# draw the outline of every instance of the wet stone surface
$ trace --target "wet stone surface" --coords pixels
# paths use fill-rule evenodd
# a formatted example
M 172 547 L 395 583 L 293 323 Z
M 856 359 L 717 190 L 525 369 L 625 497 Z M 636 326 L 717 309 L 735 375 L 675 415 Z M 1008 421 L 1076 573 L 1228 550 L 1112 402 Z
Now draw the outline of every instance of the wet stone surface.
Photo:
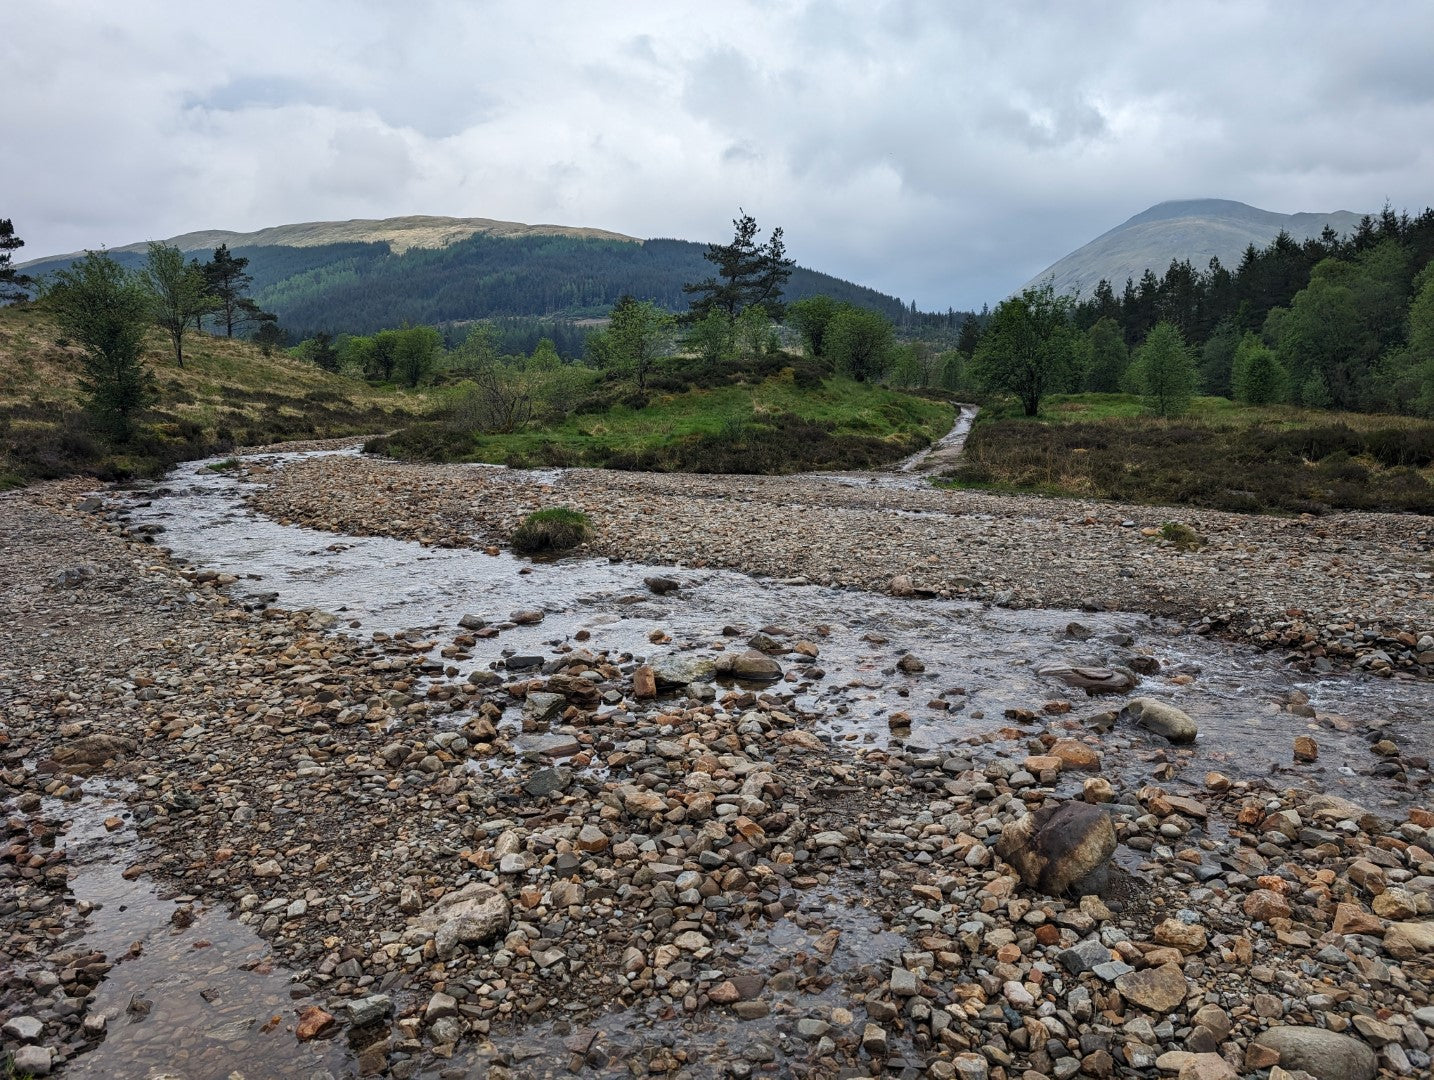
M 1249 1073 L 1281 1064 L 1260 1033 L 1287 1026 L 1347 1039 L 1389 1076 L 1426 1074 L 1434 1025 L 1434 815 L 1428 811 L 1428 683 L 1355 674 L 1318 677 L 1145 615 L 1002 609 L 968 601 L 820 588 L 714 570 L 578 558 L 536 565 L 476 546 L 445 548 L 277 525 L 243 508 L 241 492 L 305 462 L 271 457 L 252 465 L 248 484 L 187 468 L 153 491 L 105 494 L 81 511 L 78 484 L 0 497 L 0 538 L 12 576 L 0 585 L 0 787 L 6 830 L 0 856 L 0 1015 L 6 1052 L 51 1057 L 60 1074 L 130 1076 L 905 1076 L 1014 1078 Z M 1026 815 L 1072 799 L 1107 813 L 1117 844 L 1096 896 L 1045 896 L 997 853 L 997 840 Z M 1199 728 L 1194 743 L 1172 743 L 1122 709 L 1142 695 L 1178 706 Z M 1131 672 L 1129 691 L 1090 693 L 1042 670 Z M 724 660 L 750 653 L 780 670 L 775 683 L 728 679 Z M 679 582 L 659 596 L 644 578 Z

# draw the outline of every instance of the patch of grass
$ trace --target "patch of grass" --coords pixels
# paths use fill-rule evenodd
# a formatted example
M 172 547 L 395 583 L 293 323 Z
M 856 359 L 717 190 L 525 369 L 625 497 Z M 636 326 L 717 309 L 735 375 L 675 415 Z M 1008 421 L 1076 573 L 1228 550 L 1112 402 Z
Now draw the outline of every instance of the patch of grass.
M 688 388 L 664 393 L 656 379 L 644 392 L 620 381 L 600 386 L 593 397 L 563 420 L 506 435 L 482 435 L 435 420 L 413 425 L 385 439 L 371 441 L 367 449 L 403 459 L 444 462 L 479 461 L 525 467 L 581 466 L 650 471 L 781 473 L 820 468 L 867 468 L 891 463 L 925 446 L 948 431 L 954 416 L 952 405 L 834 376 L 816 379 L 804 364 L 789 364 L 763 376 L 750 371 L 709 374 L 712 386 L 690 385 L 694 380 L 671 378 Z
M 1177 550 L 1186 551 L 1197 550 L 1207 542 L 1194 529 L 1180 522 L 1169 521 L 1162 524 L 1160 532 L 1161 537 L 1172 544 Z
M 0 307 L 0 470 L 26 481 L 81 474 L 102 478 L 156 475 L 180 461 L 207 456 L 239 446 L 387 431 L 405 425 L 427 407 L 427 395 L 380 390 L 281 354 L 266 356 L 249 342 L 193 333 L 186 335 L 185 368 L 175 366 L 167 340 L 156 330 L 147 341 L 145 358 L 157 377 L 158 400 L 139 417 L 139 431 L 129 445 L 114 447 L 95 434 L 83 409 L 85 398 L 79 383 L 80 349 L 65 340 L 42 303 Z
M 586 514 L 566 508 L 549 508 L 529 514 L 509 538 L 513 552 L 524 555 L 555 554 L 573 549 L 588 539 L 593 532 Z
M 236 470 L 240 467 L 240 462 L 238 458 L 230 457 L 220 461 L 209 464 L 206 468 L 212 471 L 219 472 L 228 472 Z
M 1324 512 L 1334 509 L 1383 510 L 1433 514 L 1434 423 L 1406 418 L 1325 413 L 1307 410 L 1213 407 L 1205 414 L 1170 421 L 1110 412 L 1122 395 L 1092 395 L 1102 420 L 999 419 L 975 425 L 961 462 L 949 476 L 954 485 L 1158 504 L 1191 505 L 1246 512 Z

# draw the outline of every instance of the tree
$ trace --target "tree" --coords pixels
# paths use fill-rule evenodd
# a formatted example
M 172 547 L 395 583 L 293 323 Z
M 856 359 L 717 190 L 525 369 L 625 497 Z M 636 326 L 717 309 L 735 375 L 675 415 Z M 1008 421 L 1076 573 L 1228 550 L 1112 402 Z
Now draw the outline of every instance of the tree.
M 443 346 L 442 335 L 433 327 L 422 326 L 403 329 L 397 332 L 395 351 L 395 373 L 411 389 L 416 388 L 432 369 Z
M 624 295 L 612 310 L 607 328 L 589 338 L 589 350 L 600 367 L 624 373 L 634 378 L 639 389 L 644 389 L 646 378 L 656 361 L 670 353 L 673 317 L 650 302 L 640 302 L 630 295 Z
M 277 321 L 269 321 L 261 324 L 256 330 L 251 340 L 260 347 L 261 353 L 265 356 L 270 356 L 275 348 L 283 348 L 288 344 L 289 335 L 277 325 Z
M 893 345 L 893 328 L 891 322 L 881 313 L 844 304 L 833 316 L 827 326 L 825 337 L 826 356 L 838 370 L 858 381 L 874 381 L 885 372 L 890 362 Z
M 149 246 L 148 259 L 143 275 L 151 294 L 152 313 L 155 323 L 168 333 L 173 344 L 177 366 L 183 367 L 183 337 L 189 322 L 212 309 L 214 301 L 207 289 L 204 273 L 196 263 L 186 264 L 181 251 L 176 247 L 152 241 Z
M 824 295 L 815 295 L 798 300 L 787 306 L 786 317 L 799 333 L 810 356 L 816 359 L 825 359 L 825 337 L 828 324 L 841 306 L 835 299 Z
M 326 372 L 337 372 L 340 361 L 340 353 L 334 342 L 334 336 L 327 331 L 318 331 L 312 338 L 302 344 L 301 349 L 302 355 L 317 367 Z
M 976 315 L 968 313 L 965 318 L 960 329 L 957 342 L 957 350 L 968 359 L 973 356 L 979 344 L 982 330 Z
M 24 241 L 15 234 L 11 219 L 0 219 L 0 304 L 18 301 L 29 298 L 28 286 L 32 284 L 32 280 L 29 276 L 20 274 L 11 264 L 13 251 L 24 246 Z
M 1288 374 L 1280 364 L 1274 352 L 1262 343 L 1256 334 L 1246 333 L 1236 348 L 1232 366 L 1231 379 L 1233 392 L 1236 399 L 1252 405 L 1263 406 L 1285 400 L 1288 392 Z
M 734 220 L 734 239 L 729 245 L 709 244 L 704 258 L 717 268 L 716 274 L 699 282 L 684 284 L 683 292 L 692 297 L 686 322 L 698 322 L 714 311 L 721 311 L 729 322 L 734 322 L 744 309 L 753 306 L 761 306 L 774 321 L 783 317 L 782 291 L 796 264 L 786 257 L 782 228 L 774 228 L 765 243 L 757 243 L 758 227 L 754 218 L 739 209 L 739 218 Z
M 1090 349 L 1090 358 L 1085 373 L 1085 390 L 1104 394 L 1118 392 L 1129 361 L 1129 354 L 1120 326 L 1112 317 L 1102 317 L 1086 333 Z
M 276 321 L 277 317 L 260 309 L 258 304 L 246 295 L 253 278 L 245 271 L 250 259 L 246 257 L 234 257 L 225 244 L 221 244 L 213 253 L 211 260 L 201 266 L 208 292 L 214 299 L 213 311 L 216 319 L 224 328 L 226 337 L 233 337 L 235 327 L 257 322 L 261 324 Z
M 152 311 L 152 298 L 140 276 L 123 268 L 104 252 L 88 252 L 85 258 L 55 273 L 47 294 L 61 328 L 84 349 L 81 386 L 89 396 L 89 410 L 99 426 L 119 442 L 126 442 L 133 433 L 133 416 L 153 399 L 153 379 L 142 357 L 143 340 Z
M 1233 393 L 1233 367 L 1237 350 L 1241 343 L 1242 336 L 1233 319 L 1225 319 L 1218 324 L 1206 340 L 1201 352 L 1200 369 L 1201 384 L 1205 393 L 1214 396 L 1231 397 Z
M 1196 386 L 1196 373 L 1182 334 L 1177 326 L 1163 320 L 1155 326 L 1137 351 L 1132 368 L 1132 380 L 1145 396 L 1147 406 L 1154 415 L 1165 418 L 1181 415 L 1189 410 Z
M 1016 394 L 1026 416 L 1037 416 L 1042 398 L 1070 379 L 1073 354 L 1070 321 L 1073 302 L 1069 297 L 1055 296 L 1050 282 L 1024 290 L 1020 296 L 1009 298 L 998 306 L 984 332 L 972 363 L 975 374 L 989 386 Z

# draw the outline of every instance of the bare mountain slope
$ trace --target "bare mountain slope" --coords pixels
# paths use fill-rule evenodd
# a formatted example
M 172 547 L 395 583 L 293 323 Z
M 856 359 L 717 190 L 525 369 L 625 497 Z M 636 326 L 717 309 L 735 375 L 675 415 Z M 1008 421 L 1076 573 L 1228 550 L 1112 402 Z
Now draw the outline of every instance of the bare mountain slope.
M 400 254 L 411 248 L 442 248 L 481 233 L 497 237 L 560 236 L 641 243 L 639 239 L 606 230 L 545 224 L 533 225 L 482 218 L 460 218 L 418 215 L 383 219 L 354 219 L 346 221 L 299 223 L 272 227 L 247 233 L 224 230 L 201 230 L 168 238 L 165 242 L 187 252 L 207 251 L 225 243 L 232 249 L 263 246 L 312 247 L 351 242 L 387 243 L 393 253 Z M 109 249 L 113 252 L 145 253 L 148 243 L 137 243 Z M 48 262 L 81 258 L 83 251 L 31 261 Z
M 1327 225 L 1342 234 L 1354 231 L 1362 215 L 1351 212 L 1280 214 L 1230 200 L 1204 199 L 1164 202 L 1147 209 L 1051 265 L 1026 284 L 1030 287 L 1051 279 L 1057 294 L 1074 293 L 1089 295 L 1102 278 L 1109 281 L 1119 294 L 1127 278 L 1138 280 L 1147 268 L 1161 276 L 1173 259 L 1189 260 L 1195 268 L 1204 270 L 1213 256 L 1228 268 L 1237 266 L 1247 246 L 1265 247 L 1284 229 L 1297 241 L 1319 235 Z

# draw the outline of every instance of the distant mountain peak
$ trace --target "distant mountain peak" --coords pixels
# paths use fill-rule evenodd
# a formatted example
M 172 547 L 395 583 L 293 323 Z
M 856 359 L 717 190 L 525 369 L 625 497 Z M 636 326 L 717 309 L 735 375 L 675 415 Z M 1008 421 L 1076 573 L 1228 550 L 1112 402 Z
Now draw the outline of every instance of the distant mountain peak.
M 1026 284 L 1028 288 L 1051 280 L 1056 293 L 1089 295 L 1103 278 L 1119 292 L 1128 278 L 1138 280 L 1147 268 L 1161 276 L 1173 260 L 1188 260 L 1196 269 L 1204 269 L 1213 257 L 1232 270 L 1250 244 L 1263 248 L 1283 230 L 1299 241 L 1319 235 L 1328 226 L 1341 235 L 1353 231 L 1363 215 L 1349 211 L 1286 214 L 1265 210 L 1229 199 L 1205 198 L 1164 201 L 1149 207 L 1052 264 Z

